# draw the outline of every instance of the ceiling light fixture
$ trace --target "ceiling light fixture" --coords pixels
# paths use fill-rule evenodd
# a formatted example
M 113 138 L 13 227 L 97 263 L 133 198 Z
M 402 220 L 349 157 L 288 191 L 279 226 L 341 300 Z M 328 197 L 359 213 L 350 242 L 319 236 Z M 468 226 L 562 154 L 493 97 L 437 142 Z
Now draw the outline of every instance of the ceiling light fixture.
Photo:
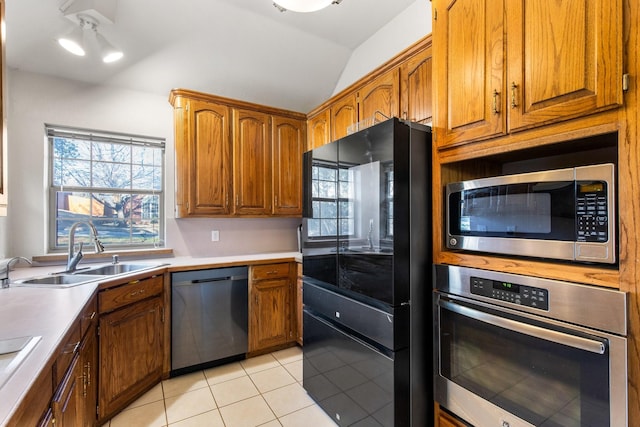
M 274 0 L 273 5 L 282 12 L 289 10 L 289 11 L 306 13 L 309 12 L 314 12 L 325 8 L 332 4 L 339 4 L 343 0 Z
M 105 63 L 109 63 L 117 61 L 123 57 L 123 52 L 116 48 L 106 40 L 104 36 L 96 31 L 96 36 L 98 43 L 102 60 Z
M 65 49 L 69 52 L 75 55 L 80 56 L 85 56 L 86 52 L 84 48 L 84 32 L 82 26 L 76 27 L 65 35 L 58 38 L 58 43 Z
M 57 39 L 61 46 L 74 55 L 83 56 L 99 53 L 101 60 L 105 63 L 110 63 L 123 58 L 123 52 L 115 47 L 97 30 L 100 23 L 113 24 L 116 10 L 116 0 L 65 0 L 60 9 L 64 16 L 75 23 L 75 28 L 67 34 Z

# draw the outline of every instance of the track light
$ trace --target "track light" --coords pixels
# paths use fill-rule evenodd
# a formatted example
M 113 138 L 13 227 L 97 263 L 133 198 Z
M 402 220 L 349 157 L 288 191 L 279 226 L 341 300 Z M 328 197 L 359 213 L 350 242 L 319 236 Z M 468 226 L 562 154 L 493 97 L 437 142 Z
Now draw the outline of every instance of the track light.
M 58 43 L 69 52 L 75 55 L 84 56 L 89 52 L 99 52 L 101 59 L 104 63 L 109 63 L 117 61 L 123 57 L 123 52 L 109 43 L 103 35 L 98 32 L 98 22 L 90 16 L 78 13 L 76 17 L 80 24 L 66 35 L 58 38 Z M 88 30 L 92 32 L 93 38 L 87 35 Z
M 103 35 L 96 31 L 96 38 L 97 40 L 101 58 L 104 63 L 109 63 L 117 61 L 123 57 L 123 52 L 115 47 L 107 41 Z
M 78 56 L 85 56 L 86 52 L 84 48 L 84 32 L 82 27 L 76 27 L 64 36 L 58 38 L 58 43 L 65 49 L 71 53 Z

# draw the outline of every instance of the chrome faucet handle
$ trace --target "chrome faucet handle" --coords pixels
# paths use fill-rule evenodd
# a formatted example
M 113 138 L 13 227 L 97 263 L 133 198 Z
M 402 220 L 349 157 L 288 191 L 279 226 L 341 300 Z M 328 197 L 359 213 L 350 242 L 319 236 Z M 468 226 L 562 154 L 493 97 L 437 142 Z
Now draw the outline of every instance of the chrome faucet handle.
M 118 264 L 119 260 L 119 256 L 118 254 L 114 254 L 112 257 L 112 264 Z

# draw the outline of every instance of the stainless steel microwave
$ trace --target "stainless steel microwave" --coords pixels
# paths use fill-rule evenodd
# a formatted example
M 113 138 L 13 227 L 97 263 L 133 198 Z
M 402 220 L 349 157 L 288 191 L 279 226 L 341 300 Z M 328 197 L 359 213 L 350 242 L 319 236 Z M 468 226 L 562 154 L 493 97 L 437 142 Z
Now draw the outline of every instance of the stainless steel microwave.
M 502 176 L 452 183 L 446 186 L 446 247 L 456 249 L 508 255 L 611 264 L 616 263 L 615 177 L 614 164 L 603 164 Z

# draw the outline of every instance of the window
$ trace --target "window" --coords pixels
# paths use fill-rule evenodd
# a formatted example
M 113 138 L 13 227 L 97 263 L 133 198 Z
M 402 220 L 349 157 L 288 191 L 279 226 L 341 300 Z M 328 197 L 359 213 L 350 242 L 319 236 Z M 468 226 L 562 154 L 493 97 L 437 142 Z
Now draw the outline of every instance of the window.
M 89 221 L 96 227 L 100 239 L 107 249 L 111 248 L 160 246 L 164 240 L 164 139 L 60 127 L 46 125 L 46 132 L 50 148 L 49 235 L 49 248 L 54 251 L 67 247 L 69 230 L 72 224 L 78 221 Z M 76 242 L 88 243 L 89 227 L 78 227 Z
M 354 213 L 353 202 L 349 198 L 350 185 L 352 181 L 349 169 L 338 169 L 335 165 L 316 163 L 312 167 L 312 196 L 313 218 L 308 221 L 308 232 L 310 238 L 325 238 L 338 236 L 338 229 L 341 236 L 351 236 L 354 232 Z M 340 217 L 340 224 L 338 224 L 338 212 Z

